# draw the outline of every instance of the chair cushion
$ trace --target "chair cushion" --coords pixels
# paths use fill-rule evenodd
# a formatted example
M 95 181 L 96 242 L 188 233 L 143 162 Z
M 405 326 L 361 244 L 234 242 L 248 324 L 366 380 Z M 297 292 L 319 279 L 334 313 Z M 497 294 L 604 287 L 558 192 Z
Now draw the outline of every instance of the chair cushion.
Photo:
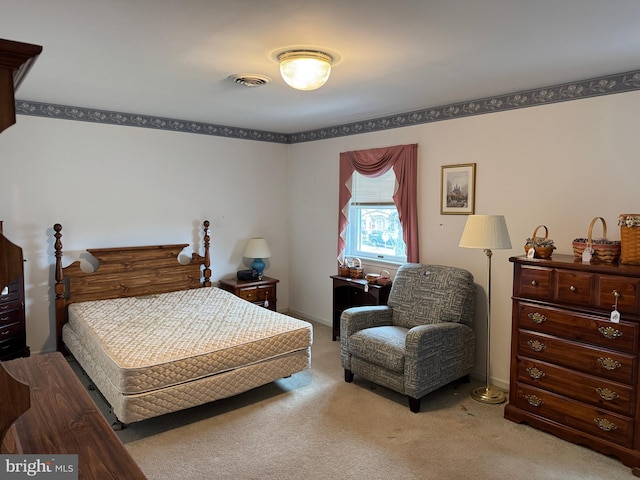
M 382 326 L 364 329 L 357 332 L 350 336 L 349 343 L 350 353 L 354 356 L 383 367 L 389 370 L 400 373 L 404 373 L 405 357 L 405 340 L 408 329 L 396 326 Z

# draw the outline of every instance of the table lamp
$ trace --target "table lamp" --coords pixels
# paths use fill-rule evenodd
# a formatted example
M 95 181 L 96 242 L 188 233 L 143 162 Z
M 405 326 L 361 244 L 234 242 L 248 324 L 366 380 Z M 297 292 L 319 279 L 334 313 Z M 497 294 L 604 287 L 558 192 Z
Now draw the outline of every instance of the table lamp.
M 469 215 L 459 243 L 459 247 L 484 249 L 488 262 L 487 305 L 487 331 L 485 387 L 480 387 L 473 390 L 471 395 L 473 399 L 483 403 L 498 404 L 506 400 L 504 392 L 495 389 L 490 383 L 490 335 L 491 313 L 491 258 L 493 249 L 512 249 L 504 215 Z
M 249 240 L 244 252 L 244 257 L 249 258 L 254 258 L 250 266 L 252 269 L 257 271 L 259 279 L 262 279 L 263 271 L 265 267 L 264 258 L 269 258 L 271 254 L 269 247 L 265 239 L 261 237 L 254 237 Z

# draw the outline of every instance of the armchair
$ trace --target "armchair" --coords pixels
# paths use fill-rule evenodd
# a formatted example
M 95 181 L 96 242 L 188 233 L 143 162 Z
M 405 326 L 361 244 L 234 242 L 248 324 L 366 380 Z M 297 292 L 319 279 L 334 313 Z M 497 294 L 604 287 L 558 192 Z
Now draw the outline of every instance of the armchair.
M 410 410 L 415 413 L 419 412 L 421 397 L 451 382 L 468 376 L 474 366 L 475 332 L 472 327 L 475 313 L 475 288 L 472 273 L 459 268 L 439 265 L 405 264 L 397 272 L 389 294 L 388 305 L 355 307 L 345 310 L 341 316 L 341 362 L 344 369 L 346 382 L 352 382 L 354 374 L 408 396 Z

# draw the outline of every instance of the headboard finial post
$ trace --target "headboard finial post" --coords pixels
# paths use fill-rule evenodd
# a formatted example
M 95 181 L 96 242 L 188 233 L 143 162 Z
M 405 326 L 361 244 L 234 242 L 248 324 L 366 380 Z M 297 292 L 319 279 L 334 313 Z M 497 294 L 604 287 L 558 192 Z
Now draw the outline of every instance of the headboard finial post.
M 56 240 L 54 245 L 55 251 L 56 263 L 55 276 L 56 284 L 60 283 L 63 279 L 62 266 L 62 256 L 63 256 L 61 239 L 62 235 L 61 232 L 62 228 L 62 224 L 56 223 L 53 227 L 55 232 L 54 236 Z M 56 296 L 57 298 L 57 291 Z
M 56 261 L 55 270 L 55 285 L 54 289 L 55 295 L 56 323 L 56 345 L 59 352 L 67 353 L 62 342 L 62 328 L 65 321 L 66 311 L 65 286 L 62 265 L 62 259 L 63 255 L 61 237 L 62 224 L 56 223 L 53 227 L 55 232 L 54 237 L 56 238 L 54 245 Z
M 207 219 L 203 222 L 204 234 L 204 247 L 205 251 L 204 262 L 204 270 L 203 274 L 204 276 L 203 286 L 207 287 L 211 287 L 211 280 L 210 257 L 210 240 L 209 229 L 210 223 Z

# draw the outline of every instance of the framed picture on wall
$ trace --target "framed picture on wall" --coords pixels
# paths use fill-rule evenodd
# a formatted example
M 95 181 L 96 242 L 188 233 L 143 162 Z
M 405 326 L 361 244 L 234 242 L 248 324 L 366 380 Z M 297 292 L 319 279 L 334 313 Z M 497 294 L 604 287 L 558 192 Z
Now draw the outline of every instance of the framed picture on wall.
M 452 214 L 471 215 L 475 213 L 475 177 L 476 163 L 468 164 L 446 165 L 441 167 L 441 214 Z

